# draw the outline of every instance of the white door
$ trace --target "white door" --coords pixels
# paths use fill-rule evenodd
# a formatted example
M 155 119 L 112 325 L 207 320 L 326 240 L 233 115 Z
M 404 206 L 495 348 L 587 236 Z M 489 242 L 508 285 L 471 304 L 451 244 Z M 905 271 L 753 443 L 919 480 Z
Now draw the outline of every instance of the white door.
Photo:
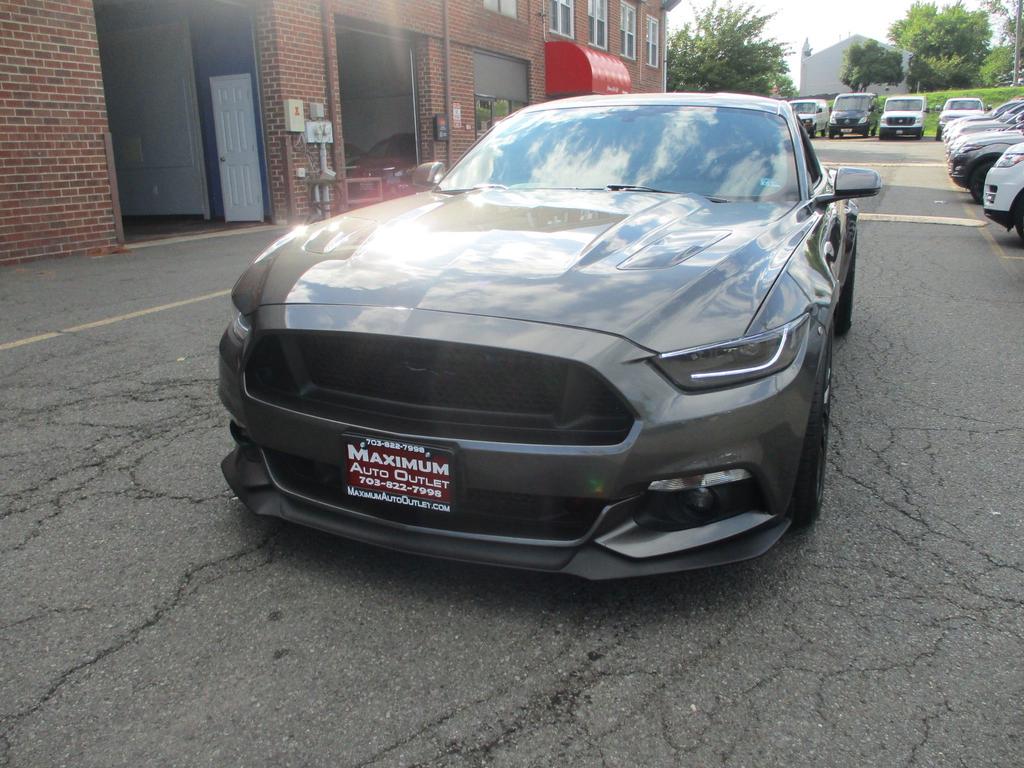
M 210 77 L 210 79 L 225 221 L 262 221 L 264 216 L 261 179 L 255 125 L 255 118 L 250 75 L 246 74 Z

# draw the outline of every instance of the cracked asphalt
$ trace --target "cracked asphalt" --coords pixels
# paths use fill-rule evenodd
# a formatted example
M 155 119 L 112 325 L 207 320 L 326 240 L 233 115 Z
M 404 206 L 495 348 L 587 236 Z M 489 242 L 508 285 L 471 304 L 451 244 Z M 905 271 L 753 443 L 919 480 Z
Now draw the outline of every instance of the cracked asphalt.
M 823 518 L 810 532 L 789 536 L 761 559 L 726 568 L 632 581 L 599 583 L 441 562 L 383 551 L 249 515 L 226 489 L 217 464 L 230 447 L 226 416 L 216 398 L 216 343 L 231 314 L 227 298 L 213 299 L 0 352 L 0 766 L 755 766 L 1021 766 L 1024 762 L 1024 512 L 1021 449 L 1024 439 L 1024 247 L 1001 229 L 865 221 L 862 226 L 854 329 L 835 349 L 834 435 Z M 0 270 L 0 344 L 226 288 L 273 233 L 264 232 L 147 248 L 107 258 L 40 262 Z M 877 163 L 888 185 L 863 211 L 978 219 L 981 212 L 947 182 L 935 142 L 815 141 L 826 162 Z

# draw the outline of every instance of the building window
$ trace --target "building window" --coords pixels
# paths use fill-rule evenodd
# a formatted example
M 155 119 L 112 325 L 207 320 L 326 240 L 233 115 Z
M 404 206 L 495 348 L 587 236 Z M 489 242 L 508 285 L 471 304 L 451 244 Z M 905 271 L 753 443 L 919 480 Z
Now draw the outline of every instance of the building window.
M 652 66 L 659 67 L 659 22 L 654 17 L 647 16 L 647 63 Z
M 484 0 L 484 7 L 491 10 L 513 18 L 517 18 L 517 0 Z
M 634 7 L 626 3 L 622 3 L 620 13 L 620 51 L 623 56 L 634 60 L 636 56 L 636 11 Z
M 607 0 L 588 0 L 589 42 L 594 45 L 601 48 L 607 48 Z
M 497 98 L 481 95 L 475 95 L 475 119 L 476 135 L 480 136 L 492 127 L 498 121 L 526 105 L 524 102 L 513 99 Z
M 573 36 L 573 0 L 549 0 L 550 9 L 550 30 L 555 33 L 571 37 Z

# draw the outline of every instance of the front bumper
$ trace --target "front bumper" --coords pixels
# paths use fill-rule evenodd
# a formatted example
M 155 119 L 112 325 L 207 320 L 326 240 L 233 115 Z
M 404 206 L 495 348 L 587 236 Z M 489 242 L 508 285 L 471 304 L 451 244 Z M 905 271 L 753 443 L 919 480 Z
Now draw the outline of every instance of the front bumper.
M 1020 167 L 1014 166 L 1005 168 L 993 168 L 989 170 L 986 180 L 983 196 L 984 213 L 989 218 L 1008 230 L 1014 225 L 1013 209 L 1024 185 Z
M 919 137 L 923 136 L 924 129 L 922 124 L 912 125 L 889 125 L 881 124 L 878 131 L 880 137 L 889 136 L 904 136 Z
M 974 158 L 969 154 L 958 154 L 947 157 L 947 170 L 952 181 L 959 186 L 965 189 L 969 187 L 970 178 L 974 165 Z
M 805 432 L 822 336 L 809 332 L 807 346 L 791 367 L 773 377 L 727 390 L 697 394 L 681 393 L 646 361 L 650 353 L 623 339 L 589 331 L 518 321 L 412 310 L 339 306 L 264 307 L 253 318 L 254 337 L 267 330 L 349 330 L 476 344 L 570 358 L 590 366 L 620 392 L 636 414 L 635 424 L 624 441 L 615 445 L 544 445 L 430 437 L 340 422 L 261 401 L 246 392 L 243 373 L 246 352 L 228 332 L 221 342 L 221 398 L 248 438 L 221 465 L 230 487 L 254 513 L 274 516 L 375 545 L 431 556 L 606 579 L 707 567 L 756 557 L 768 550 L 788 528 L 787 510 Z M 278 475 L 268 456 L 281 454 L 340 467 L 344 461 L 343 434 L 353 431 L 448 447 L 457 452 L 463 484 L 473 490 L 588 500 L 602 509 L 586 533 L 568 541 L 540 536 L 489 535 L 384 518 L 345 502 L 344 497 L 327 498 L 303 492 Z M 649 529 L 636 520 L 653 480 L 690 476 L 730 468 L 746 469 L 757 484 L 760 504 L 702 526 L 672 531 Z M 461 505 L 462 515 L 472 515 L 474 509 Z

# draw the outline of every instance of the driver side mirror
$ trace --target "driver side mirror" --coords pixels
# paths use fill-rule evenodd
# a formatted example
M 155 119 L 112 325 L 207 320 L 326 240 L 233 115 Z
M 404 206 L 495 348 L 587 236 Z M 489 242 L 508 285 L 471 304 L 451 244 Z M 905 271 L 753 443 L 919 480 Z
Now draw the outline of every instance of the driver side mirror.
M 840 200 L 877 196 L 882 186 L 880 175 L 876 171 L 864 168 L 848 167 L 839 167 L 835 172 L 832 185 L 832 191 L 819 195 L 813 199 L 815 203 L 822 206 Z
M 446 170 L 443 162 L 436 161 L 419 164 L 414 170 L 412 176 L 412 184 L 418 187 L 427 188 L 436 186 L 444 176 Z

